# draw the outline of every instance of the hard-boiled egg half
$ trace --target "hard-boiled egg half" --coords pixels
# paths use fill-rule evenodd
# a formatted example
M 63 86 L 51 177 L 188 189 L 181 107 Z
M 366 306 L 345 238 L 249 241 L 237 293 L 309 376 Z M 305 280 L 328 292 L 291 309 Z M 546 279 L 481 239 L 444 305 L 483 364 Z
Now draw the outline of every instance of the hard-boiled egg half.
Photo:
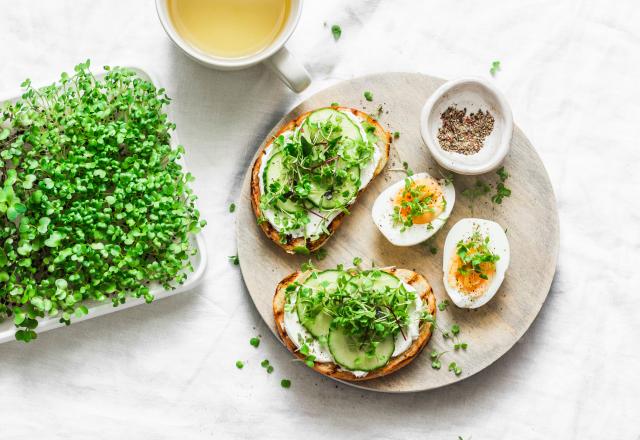
M 382 192 L 375 201 L 372 210 L 372 216 L 375 223 L 383 235 L 393 244 L 397 246 L 411 246 L 427 240 L 441 228 L 449 217 L 455 202 L 455 190 L 452 183 L 444 179 L 438 180 L 426 173 L 417 173 L 393 184 Z
M 447 293 L 456 305 L 463 308 L 477 308 L 487 303 L 496 293 L 503 281 L 510 259 L 510 249 L 508 240 L 502 226 L 492 221 L 473 218 L 465 218 L 457 222 L 448 233 L 444 246 L 443 264 L 444 272 L 443 280 Z

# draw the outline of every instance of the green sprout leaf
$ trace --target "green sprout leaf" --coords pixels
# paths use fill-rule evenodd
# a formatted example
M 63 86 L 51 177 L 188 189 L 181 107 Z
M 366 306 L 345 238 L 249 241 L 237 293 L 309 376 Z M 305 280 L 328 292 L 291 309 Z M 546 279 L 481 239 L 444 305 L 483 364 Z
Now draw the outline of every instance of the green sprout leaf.
M 498 71 L 501 70 L 501 65 L 500 61 L 493 61 L 491 64 L 490 70 L 490 74 L 493 76 L 495 76 Z
M 340 26 L 335 24 L 331 26 L 331 30 L 334 40 L 337 41 L 339 40 L 342 34 L 342 31 Z

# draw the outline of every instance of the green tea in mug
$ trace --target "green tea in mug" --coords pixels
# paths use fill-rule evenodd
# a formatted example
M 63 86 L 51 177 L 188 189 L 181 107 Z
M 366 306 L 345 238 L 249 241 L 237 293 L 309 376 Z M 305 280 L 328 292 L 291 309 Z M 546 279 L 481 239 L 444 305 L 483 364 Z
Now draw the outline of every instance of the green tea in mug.
M 225 58 L 242 58 L 257 54 L 271 45 L 282 32 L 288 21 L 291 7 L 291 0 L 167 0 L 169 15 L 176 30 L 189 44 L 203 52 L 216 57 Z

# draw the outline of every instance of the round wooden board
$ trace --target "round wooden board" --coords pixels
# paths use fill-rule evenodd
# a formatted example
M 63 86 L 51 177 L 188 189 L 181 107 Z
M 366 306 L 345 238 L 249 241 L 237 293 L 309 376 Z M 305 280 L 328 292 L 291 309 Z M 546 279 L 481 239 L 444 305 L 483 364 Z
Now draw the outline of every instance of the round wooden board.
M 555 272 L 559 239 L 559 229 L 555 198 L 547 173 L 534 148 L 519 129 L 515 128 L 511 150 L 503 165 L 511 176 L 506 183 L 513 193 L 500 206 L 490 202 L 490 194 L 482 197 L 472 204 L 460 192 L 476 183 L 476 177 L 455 175 L 456 203 L 449 221 L 430 243 L 407 248 L 395 247 L 384 238 L 372 221 L 370 211 L 376 198 L 384 188 L 404 177 L 404 173 L 397 171 L 405 160 L 414 172 L 426 171 L 435 176 L 444 173 L 430 156 L 419 133 L 419 115 L 424 102 L 444 80 L 416 73 L 383 73 L 341 82 L 314 95 L 294 109 L 279 122 L 267 139 L 284 123 L 307 111 L 337 102 L 342 106 L 358 108 L 374 115 L 381 103 L 383 110 L 380 121 L 390 132 L 399 131 L 401 136 L 393 142 L 389 162 L 382 174 L 373 181 L 352 208 L 351 214 L 324 247 L 329 253 L 323 261 L 313 260 L 319 268 L 331 268 L 342 262 L 349 267 L 355 256 L 363 258 L 363 266 L 395 266 L 414 270 L 424 275 L 430 283 L 439 302 L 447 297 L 442 280 L 442 247 L 449 229 L 461 218 L 476 217 L 494 220 L 506 228 L 511 248 L 511 262 L 504 283 L 494 298 L 486 305 L 476 310 L 460 309 L 451 304 L 445 312 L 437 311 L 438 325 L 446 329 L 456 322 L 461 327 L 461 340 L 468 342 L 468 349 L 445 354 L 442 358 L 442 370 L 432 370 L 429 352 L 451 350 L 453 346 L 437 330 L 422 353 L 408 366 L 386 377 L 351 384 L 358 387 L 385 392 L 408 392 L 432 389 L 462 380 L 489 366 L 513 346 L 534 320 L 546 298 Z M 272 299 L 277 283 L 285 276 L 297 270 L 308 257 L 289 255 L 266 237 L 256 223 L 250 200 L 250 169 L 244 180 L 237 215 L 237 231 L 238 251 L 243 276 L 249 292 L 259 312 L 270 328 L 275 333 L 272 305 Z M 456 361 L 464 372 L 458 377 L 446 369 L 450 361 Z M 498 177 L 493 172 L 479 178 L 494 185 Z M 372 103 L 363 99 L 364 90 L 370 90 L 375 98 Z M 436 256 L 429 251 L 432 244 L 438 249 Z

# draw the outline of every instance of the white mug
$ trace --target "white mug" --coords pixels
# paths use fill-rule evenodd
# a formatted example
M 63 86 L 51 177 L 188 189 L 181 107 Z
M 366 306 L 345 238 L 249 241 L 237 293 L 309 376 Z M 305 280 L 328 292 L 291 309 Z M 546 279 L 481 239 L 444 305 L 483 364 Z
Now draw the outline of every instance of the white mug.
M 162 25 L 172 41 L 190 57 L 203 65 L 220 70 L 237 70 L 249 67 L 261 62 L 267 64 L 289 88 L 298 93 L 304 90 L 311 82 L 310 75 L 300 62 L 296 60 L 284 46 L 297 26 L 301 14 L 303 0 L 291 0 L 291 10 L 286 25 L 278 37 L 265 49 L 250 56 L 236 59 L 222 58 L 208 54 L 190 45 L 175 29 L 169 15 L 167 4 L 167 0 L 156 0 L 156 9 Z

